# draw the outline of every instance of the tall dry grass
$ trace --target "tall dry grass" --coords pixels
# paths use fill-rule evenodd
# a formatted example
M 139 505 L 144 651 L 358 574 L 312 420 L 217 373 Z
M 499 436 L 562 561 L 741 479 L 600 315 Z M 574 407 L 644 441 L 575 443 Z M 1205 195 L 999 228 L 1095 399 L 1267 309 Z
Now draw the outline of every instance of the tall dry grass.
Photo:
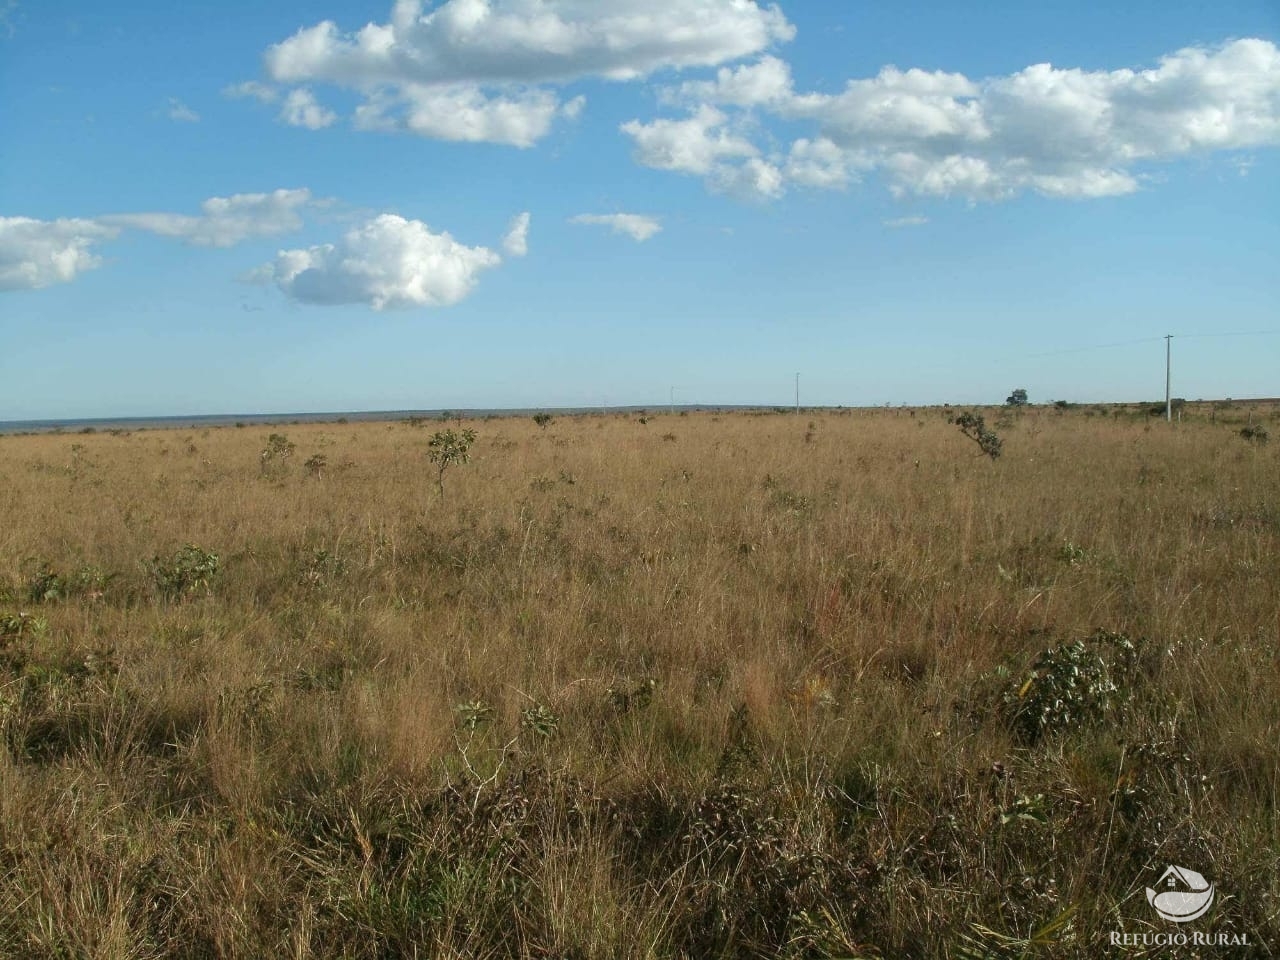
M 1034 410 L 1004 415 L 1005 456 L 990 462 L 938 410 L 558 418 L 545 430 L 524 419 L 477 421 L 472 462 L 449 469 L 439 498 L 425 455 L 432 422 L 0 437 L 0 955 L 18 957 L 761 957 L 1098 955 L 1113 930 L 1167 932 L 1142 892 L 1170 862 L 1200 870 L 1219 884 L 1217 905 L 1196 929 L 1247 936 L 1256 956 L 1280 949 L 1276 745 L 1280 727 L 1280 462 L 1276 447 L 1246 443 L 1229 420 L 1195 413 L 1173 427 L 1135 412 Z M 1037 656 L 1104 628 L 1135 645 L 1123 663 L 1097 646 L 1115 689 L 1096 691 L 1097 715 L 1028 735 L 1016 721 Z M 153 575 L 187 543 L 218 555 L 208 586 L 166 595 Z M 260 462 L 269 432 L 286 433 L 297 451 L 283 462 Z

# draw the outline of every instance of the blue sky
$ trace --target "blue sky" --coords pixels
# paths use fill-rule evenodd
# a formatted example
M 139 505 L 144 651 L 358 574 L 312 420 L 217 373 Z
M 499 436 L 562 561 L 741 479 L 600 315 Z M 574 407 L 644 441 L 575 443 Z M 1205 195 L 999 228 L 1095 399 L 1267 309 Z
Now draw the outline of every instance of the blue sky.
M 1019 385 L 1035 400 L 1141 400 L 1163 395 L 1163 333 L 1200 336 L 1174 340 L 1174 394 L 1191 398 L 1280 395 L 1280 335 L 1203 336 L 1280 330 L 1280 48 L 1280 8 L 1271 0 L 1108 4 L 764 2 L 744 0 L 450 0 L 444 3 L 92 3 L 0 1 L 0 419 L 256 412 L 666 403 L 767 403 L 788 403 L 799 370 L 806 404 L 995 403 Z

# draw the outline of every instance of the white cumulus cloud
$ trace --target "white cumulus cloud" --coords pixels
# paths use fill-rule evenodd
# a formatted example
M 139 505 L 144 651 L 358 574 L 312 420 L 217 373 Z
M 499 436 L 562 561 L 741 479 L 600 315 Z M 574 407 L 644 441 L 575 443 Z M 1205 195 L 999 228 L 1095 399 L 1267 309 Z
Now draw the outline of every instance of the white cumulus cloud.
M 265 51 L 266 72 L 280 83 L 331 83 L 358 91 L 366 99 L 356 113 L 357 128 L 403 130 L 441 139 L 481 140 L 526 146 L 545 135 L 556 116 L 573 117 L 581 108 L 581 99 L 562 104 L 554 87 L 588 76 L 631 81 L 663 69 L 714 66 L 752 55 L 793 37 L 795 30 L 776 5 L 749 0 L 448 0 L 426 11 L 419 0 L 397 0 L 386 23 L 371 23 L 347 33 L 330 19 L 303 29 Z
M 732 67 L 723 67 L 718 70 L 714 81 L 692 81 L 684 83 L 675 91 L 664 91 L 664 99 L 677 101 L 714 103 L 746 107 L 788 103 L 793 97 L 793 83 L 789 64 L 776 57 L 767 54 L 754 63 Z
M 856 165 L 848 152 L 824 136 L 814 140 L 798 139 L 792 145 L 786 162 L 785 173 L 786 179 L 804 186 L 834 189 L 845 187 L 853 175 L 851 168 Z
M 528 253 L 528 233 L 531 217 L 530 213 L 526 211 L 514 216 L 502 241 L 503 249 L 509 256 L 522 257 Z
M 580 214 L 570 218 L 570 223 L 578 224 L 607 226 L 615 233 L 629 236 L 637 242 L 642 242 L 657 234 L 662 229 L 660 221 L 654 217 L 646 215 L 623 213 L 613 214 Z
M 703 175 L 710 174 L 729 160 L 756 156 L 760 152 L 751 142 L 730 132 L 726 127 L 728 119 L 724 113 L 709 105 L 703 105 L 688 117 L 680 120 L 658 119 L 646 124 L 632 119 L 619 128 L 634 140 L 636 161 L 653 168 Z
M 683 120 L 658 119 L 646 124 L 632 119 L 619 127 L 634 143 L 634 159 L 643 165 L 657 169 L 700 175 L 712 189 L 753 200 L 774 199 L 784 191 L 783 173 L 772 160 L 763 157 L 759 148 L 743 135 L 731 129 L 731 119 L 719 109 L 704 103 Z
M 250 238 L 277 235 L 299 229 L 303 223 L 301 212 L 314 202 L 308 189 L 279 189 L 269 193 L 237 194 L 230 197 L 213 197 L 203 202 L 198 216 L 164 212 L 151 212 L 119 214 L 101 217 L 98 222 L 114 228 L 132 228 L 179 239 L 198 246 L 228 247 Z
M 23 217 L 0 217 L 0 291 L 37 289 L 60 283 L 70 282 L 83 272 L 100 266 L 101 258 L 93 252 L 94 245 L 117 236 L 118 230 L 91 220 L 74 218 L 45 221 Z
M 435 86 L 408 84 L 394 90 L 384 90 L 371 94 L 356 109 L 354 122 L 357 129 L 391 131 L 402 130 L 441 140 L 496 143 L 521 147 L 530 147 L 548 133 L 557 115 L 575 116 L 581 105 L 581 97 L 562 105 L 552 92 L 536 89 L 489 95 L 476 86 L 464 85 Z
M 347 232 L 338 243 L 280 251 L 275 260 L 257 269 L 251 279 L 274 283 L 290 298 L 309 304 L 365 304 L 376 310 L 429 306 L 449 306 L 465 298 L 474 287 L 480 272 L 501 262 L 499 254 L 485 247 L 469 247 L 454 240 L 448 233 L 433 233 L 425 223 L 385 213 Z
M 337 114 L 321 105 L 309 89 L 297 87 L 286 95 L 281 106 L 280 119 L 292 126 L 300 126 L 314 131 L 331 125 L 338 119 Z
M 746 192 L 758 198 L 778 195 L 783 188 L 762 164 L 781 171 L 782 182 L 817 188 L 839 188 L 869 171 L 878 171 L 896 195 L 956 196 L 970 200 L 1001 200 L 1030 190 L 1051 197 L 1091 198 L 1129 193 L 1139 189 L 1147 167 L 1188 155 L 1280 145 L 1280 49 L 1270 41 L 1255 38 L 1232 41 L 1213 48 L 1189 47 L 1167 55 L 1153 68 L 1089 71 L 1036 64 L 1010 75 L 974 80 L 957 73 L 885 67 L 876 76 L 849 80 L 839 93 L 796 93 L 786 63 L 767 55 L 748 65 L 720 69 L 713 81 L 690 81 L 667 93 L 666 100 L 690 107 L 688 120 L 632 121 L 621 128 L 637 142 L 637 160 L 645 165 L 703 176 L 713 188 L 754 178 L 755 186 Z M 813 126 L 812 133 L 794 141 L 785 160 L 747 151 L 740 170 L 723 171 L 716 143 L 741 148 L 741 139 L 727 133 L 747 114 Z

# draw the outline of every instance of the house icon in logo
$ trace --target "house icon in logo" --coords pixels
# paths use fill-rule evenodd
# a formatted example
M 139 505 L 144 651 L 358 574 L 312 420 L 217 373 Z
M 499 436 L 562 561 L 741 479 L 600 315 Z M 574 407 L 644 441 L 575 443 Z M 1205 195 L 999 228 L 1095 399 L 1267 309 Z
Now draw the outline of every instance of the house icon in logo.
M 1147 900 L 1162 918 L 1177 923 L 1193 921 L 1204 915 L 1213 904 L 1215 893 L 1214 885 L 1207 882 L 1203 875 L 1187 868 L 1170 865 L 1161 876 L 1156 889 L 1146 888 Z

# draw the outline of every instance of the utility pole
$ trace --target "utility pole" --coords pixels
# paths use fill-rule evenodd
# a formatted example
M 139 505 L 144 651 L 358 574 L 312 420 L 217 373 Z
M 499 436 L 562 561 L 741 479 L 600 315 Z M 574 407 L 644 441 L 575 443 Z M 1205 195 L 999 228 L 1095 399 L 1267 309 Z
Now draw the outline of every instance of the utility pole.
M 1172 423 L 1171 390 L 1171 343 L 1172 335 L 1166 335 L 1166 421 Z
M 795 410 L 797 417 L 800 413 L 800 374 L 798 371 L 795 375 Z

